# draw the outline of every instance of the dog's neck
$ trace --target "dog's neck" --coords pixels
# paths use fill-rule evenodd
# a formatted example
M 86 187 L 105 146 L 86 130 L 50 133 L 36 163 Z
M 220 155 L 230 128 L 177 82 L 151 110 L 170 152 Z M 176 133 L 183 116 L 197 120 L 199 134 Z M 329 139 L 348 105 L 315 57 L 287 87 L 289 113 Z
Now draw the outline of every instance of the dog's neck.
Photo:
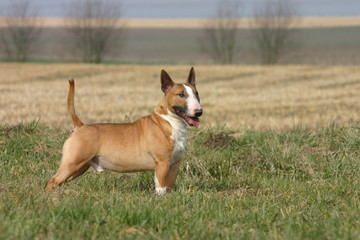
M 164 99 L 162 99 L 162 100 L 154 110 L 154 113 L 158 115 L 164 119 L 171 125 L 172 129 L 172 133 L 171 138 L 176 142 L 180 141 L 181 142 L 185 142 L 186 137 L 187 133 L 187 125 L 182 118 L 173 113 L 168 109 L 168 105 Z
M 166 110 L 160 106 L 159 106 L 155 108 L 154 113 L 159 116 L 163 119 L 167 121 L 171 126 L 171 133 L 170 138 L 174 141 L 173 150 L 171 154 L 170 161 L 170 166 L 174 164 L 180 160 L 183 155 L 185 151 L 186 146 L 187 126 L 183 119 L 182 119 L 178 116 L 167 109 Z
M 185 135 L 186 138 L 187 129 L 187 125 L 184 121 L 184 120 L 174 113 L 170 111 L 167 104 L 165 104 L 163 100 L 162 100 L 154 110 L 154 113 L 158 115 L 167 121 L 171 126 L 173 130 L 173 134 L 178 135 Z
M 187 125 L 184 121 L 184 120 L 179 117 L 175 114 L 168 110 L 167 113 L 168 114 L 160 114 L 160 116 L 170 123 L 170 124 L 172 127 L 173 137 L 175 138 L 182 137 L 180 136 L 186 137 L 187 131 Z

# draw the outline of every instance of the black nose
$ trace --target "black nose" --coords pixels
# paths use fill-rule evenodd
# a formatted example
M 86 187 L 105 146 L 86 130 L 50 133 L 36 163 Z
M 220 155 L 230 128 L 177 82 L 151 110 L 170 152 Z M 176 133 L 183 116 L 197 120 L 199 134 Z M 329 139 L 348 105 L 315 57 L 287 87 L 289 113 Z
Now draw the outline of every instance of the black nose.
M 196 117 L 200 117 L 202 115 L 203 111 L 202 109 L 196 109 L 195 111 L 195 115 Z

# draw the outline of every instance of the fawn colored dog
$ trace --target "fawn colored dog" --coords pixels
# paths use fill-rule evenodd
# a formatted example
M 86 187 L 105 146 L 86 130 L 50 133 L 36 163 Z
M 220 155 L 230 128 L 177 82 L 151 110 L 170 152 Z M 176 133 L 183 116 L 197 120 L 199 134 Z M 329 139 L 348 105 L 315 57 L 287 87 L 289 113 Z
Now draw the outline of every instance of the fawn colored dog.
M 132 123 L 124 124 L 84 124 L 74 112 L 74 80 L 69 80 L 68 110 L 74 125 L 74 131 L 64 144 L 61 164 L 55 175 L 51 177 L 47 185 L 48 190 L 67 181 L 72 180 L 81 175 L 91 166 L 99 173 L 105 169 L 122 173 L 155 170 L 155 179 L 156 193 L 160 195 L 165 193 L 173 188 L 178 174 L 180 161 L 184 153 L 186 144 L 187 126 L 200 126 L 199 118 L 203 113 L 195 83 L 195 73 L 192 67 L 187 80 L 185 84 L 176 84 L 164 70 L 161 71 L 161 89 L 164 93 L 164 96 L 151 114 L 141 118 Z

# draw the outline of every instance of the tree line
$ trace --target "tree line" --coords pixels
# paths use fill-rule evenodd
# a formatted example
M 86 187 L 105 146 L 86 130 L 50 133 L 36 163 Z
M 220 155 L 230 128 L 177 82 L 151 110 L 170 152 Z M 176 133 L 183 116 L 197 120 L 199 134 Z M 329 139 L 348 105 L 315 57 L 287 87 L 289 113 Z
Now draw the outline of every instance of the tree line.
M 69 41 L 68 46 L 73 54 L 83 62 L 90 63 L 101 63 L 109 50 L 121 47 L 124 41 L 124 32 L 126 25 L 122 19 L 122 10 L 121 1 L 107 0 L 73 0 L 64 6 L 66 14 L 65 26 Z M 282 56 L 289 52 L 295 44 L 294 34 L 298 20 L 296 8 L 291 0 L 269 0 L 264 4 L 256 6 L 250 26 L 257 53 L 263 64 L 276 64 Z M 32 53 L 32 48 L 38 39 L 43 28 L 42 19 L 37 17 L 37 13 L 31 4 L 30 0 L 11 0 L 1 21 L 2 29 L 0 36 L 1 45 L 0 49 L 4 59 L 13 61 L 24 62 L 28 61 Z M 237 50 L 237 44 L 242 8 L 241 2 L 234 0 L 219 1 L 216 14 L 203 24 L 203 37 L 199 43 L 199 49 L 216 63 L 223 64 L 232 64 Z

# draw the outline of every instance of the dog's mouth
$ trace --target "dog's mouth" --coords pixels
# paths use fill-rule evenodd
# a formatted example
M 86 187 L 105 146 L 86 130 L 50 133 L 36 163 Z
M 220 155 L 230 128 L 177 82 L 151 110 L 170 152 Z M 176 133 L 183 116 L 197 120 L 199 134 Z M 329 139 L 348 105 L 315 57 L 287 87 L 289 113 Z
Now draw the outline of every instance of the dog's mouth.
M 184 112 L 182 108 L 178 107 L 174 107 L 175 113 L 180 117 L 190 126 L 198 127 L 200 125 L 200 121 L 198 117 L 193 117 L 187 116 Z

